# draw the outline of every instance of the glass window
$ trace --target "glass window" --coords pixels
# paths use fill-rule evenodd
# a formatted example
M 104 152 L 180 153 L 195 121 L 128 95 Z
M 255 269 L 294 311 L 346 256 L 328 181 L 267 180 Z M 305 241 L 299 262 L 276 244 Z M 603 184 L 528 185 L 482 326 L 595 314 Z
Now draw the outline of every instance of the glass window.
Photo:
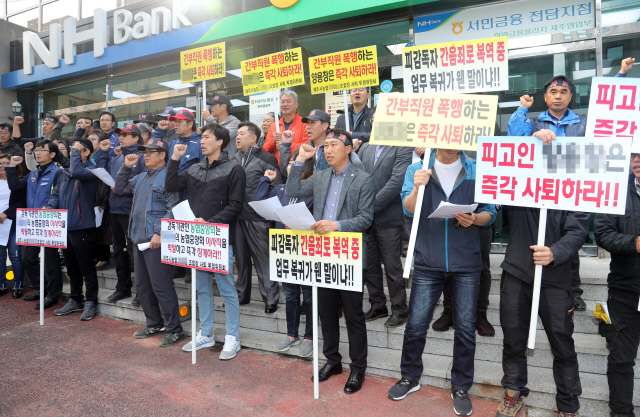
M 63 25 L 64 18 L 71 17 L 79 18 L 78 13 L 78 2 L 81 0 L 57 0 L 55 2 L 43 5 L 43 25 L 42 30 L 45 31 L 49 29 L 49 23 L 56 23 Z
M 82 18 L 93 17 L 95 9 L 100 8 L 106 11 L 113 10 L 122 6 L 121 0 L 82 0 Z
M 32 7 L 39 5 L 39 0 L 8 0 L 7 6 L 9 14 L 23 10 Z M 37 17 L 37 11 L 36 14 Z
M 6 5 L 6 0 L 0 0 L 0 18 L 4 18 L 6 15 L 5 11 Z
M 602 26 L 610 26 L 635 22 L 640 20 L 640 0 L 602 0 Z
M 613 76 L 620 70 L 621 60 L 632 56 L 636 58 L 636 63 L 632 69 L 628 72 L 628 77 L 640 77 L 640 37 L 636 34 L 627 36 L 603 39 L 603 72 L 604 76 Z
M 70 118 L 70 122 L 63 128 L 63 136 L 72 136 L 75 131 L 75 122 L 80 117 L 88 117 L 92 119 L 98 119 L 100 113 L 104 110 L 106 98 L 106 79 L 82 84 L 43 92 L 43 112 L 54 115 L 58 117 L 66 113 Z
M 26 28 L 34 32 L 38 32 L 38 17 L 39 13 L 37 8 L 21 13 L 14 16 L 9 17 L 9 22 L 13 23 Z

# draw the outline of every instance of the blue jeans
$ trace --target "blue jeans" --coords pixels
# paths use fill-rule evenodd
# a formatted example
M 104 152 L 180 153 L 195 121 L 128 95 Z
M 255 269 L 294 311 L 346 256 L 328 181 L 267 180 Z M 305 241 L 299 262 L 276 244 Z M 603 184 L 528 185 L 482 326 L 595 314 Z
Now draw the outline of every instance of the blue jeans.
M 313 332 L 312 319 L 313 315 L 312 308 L 312 289 L 310 286 L 293 284 L 283 282 L 283 289 L 285 294 L 286 300 L 287 335 L 291 337 L 298 337 L 300 321 L 301 306 L 300 305 L 300 291 L 303 295 L 303 306 L 306 310 L 306 321 L 304 339 L 309 340 L 313 340 Z
M 235 288 L 233 272 L 233 253 L 232 246 L 229 244 L 229 274 L 215 273 L 202 270 L 196 270 L 196 286 L 197 292 L 200 323 L 200 328 L 203 336 L 209 337 L 213 335 L 214 309 L 213 278 L 215 276 L 217 287 L 224 301 L 226 321 L 226 334 L 234 336 L 239 340 L 239 303 L 238 294 Z
M 426 341 L 427 330 L 432 319 L 434 311 L 446 281 L 451 294 L 453 319 L 455 332 L 454 337 L 452 373 L 452 388 L 468 391 L 473 383 L 476 340 L 475 327 L 481 271 L 473 273 L 447 273 L 443 271 L 436 272 L 416 267 L 414 271 L 410 300 L 408 321 L 405 329 L 401 362 L 401 371 L 403 376 L 410 379 L 420 379 L 423 371 L 422 355 Z
M 14 289 L 23 289 L 24 270 L 23 263 L 22 265 L 21 251 L 20 247 L 16 244 L 16 235 L 15 231 L 12 231 L 9 236 L 7 246 L 0 246 L 0 289 L 6 289 L 6 279 L 7 267 L 6 269 L 7 252 L 11 262 L 14 275 Z

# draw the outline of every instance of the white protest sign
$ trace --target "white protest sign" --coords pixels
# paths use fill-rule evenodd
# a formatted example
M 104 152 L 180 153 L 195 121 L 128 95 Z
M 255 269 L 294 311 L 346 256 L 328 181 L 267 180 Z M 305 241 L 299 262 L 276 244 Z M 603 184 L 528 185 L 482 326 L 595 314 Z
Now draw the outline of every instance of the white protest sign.
M 67 248 L 67 210 L 31 209 L 24 209 L 18 208 L 16 214 L 16 241 L 17 245 L 36 246 L 59 248 Z
M 262 126 L 263 118 L 270 112 L 274 112 L 274 110 L 279 108 L 278 90 L 272 90 L 263 93 L 251 95 L 250 98 L 249 117 L 250 121 L 254 123 L 258 126 Z
M 229 232 L 228 225 L 175 220 L 169 219 L 161 219 L 161 261 L 164 263 L 219 273 L 229 274 L 229 242 L 228 238 Z

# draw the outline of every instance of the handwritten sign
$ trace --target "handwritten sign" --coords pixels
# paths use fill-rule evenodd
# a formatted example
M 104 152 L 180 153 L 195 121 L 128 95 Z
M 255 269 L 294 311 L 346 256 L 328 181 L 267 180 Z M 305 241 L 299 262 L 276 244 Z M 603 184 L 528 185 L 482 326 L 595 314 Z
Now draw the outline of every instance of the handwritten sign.
M 257 93 L 304 84 L 304 73 L 301 48 L 298 48 L 246 60 L 241 62 L 242 80 L 244 95 L 248 96 Z
M 371 86 L 379 84 L 377 58 L 377 49 L 375 45 L 370 47 L 348 50 L 309 58 L 309 67 L 311 83 L 311 93 L 316 94 L 354 88 Z
M 226 77 L 226 73 L 225 42 L 180 52 L 180 77 L 182 83 L 187 83 Z
M 67 210 L 39 209 L 24 209 L 18 208 L 16 211 L 16 241 L 17 245 L 50 247 L 55 248 L 67 248 Z
M 165 263 L 220 273 L 229 273 L 229 242 L 228 238 L 229 230 L 228 225 L 207 223 L 200 223 L 176 220 L 161 219 L 161 261 Z

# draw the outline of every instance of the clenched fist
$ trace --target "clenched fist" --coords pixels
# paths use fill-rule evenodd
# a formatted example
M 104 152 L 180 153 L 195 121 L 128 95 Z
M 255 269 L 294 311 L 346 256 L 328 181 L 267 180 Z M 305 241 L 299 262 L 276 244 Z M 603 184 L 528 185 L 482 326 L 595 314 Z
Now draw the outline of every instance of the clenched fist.
M 70 120 L 68 116 L 66 115 L 62 115 L 59 120 L 61 123 L 65 124 L 69 123 Z
M 294 132 L 290 130 L 286 130 L 288 131 L 283 132 L 282 137 L 282 143 L 292 143 L 292 142 L 294 138 Z M 275 138 L 275 134 L 274 132 L 274 136 Z
M 10 165 L 11 167 L 15 167 L 19 165 L 23 162 L 23 158 L 18 156 L 12 156 L 10 161 Z
M 314 147 L 309 144 L 305 144 L 299 147 L 299 154 L 296 160 L 300 162 L 304 162 L 309 159 L 314 157 L 316 151 Z
M 181 144 L 175 144 L 174 147 L 173 153 L 171 159 L 177 161 L 184 155 L 186 154 L 187 149 L 187 145 Z
M 272 170 L 266 170 L 264 175 L 268 177 L 271 181 L 275 181 L 277 175 L 276 171 Z
M 534 98 L 528 95 L 524 95 L 520 97 L 520 102 L 522 107 L 524 107 L 528 109 L 532 107 L 534 100 Z
M 136 165 L 139 159 L 139 158 L 138 154 L 133 153 L 125 156 L 125 166 L 129 168 L 131 168 Z
M 106 140 L 101 141 L 99 145 L 100 145 L 100 150 L 107 152 L 108 152 L 111 147 L 111 143 L 109 139 L 104 139 Z
M 13 120 L 14 122 L 14 124 L 22 124 L 24 122 L 24 118 L 20 116 L 15 116 Z
M 160 120 L 158 123 L 158 128 L 162 130 L 168 130 L 169 126 L 169 121 L 165 120 Z
M 35 145 L 31 142 L 26 142 L 24 145 L 24 147 L 25 153 L 30 154 L 32 153 L 34 146 Z

